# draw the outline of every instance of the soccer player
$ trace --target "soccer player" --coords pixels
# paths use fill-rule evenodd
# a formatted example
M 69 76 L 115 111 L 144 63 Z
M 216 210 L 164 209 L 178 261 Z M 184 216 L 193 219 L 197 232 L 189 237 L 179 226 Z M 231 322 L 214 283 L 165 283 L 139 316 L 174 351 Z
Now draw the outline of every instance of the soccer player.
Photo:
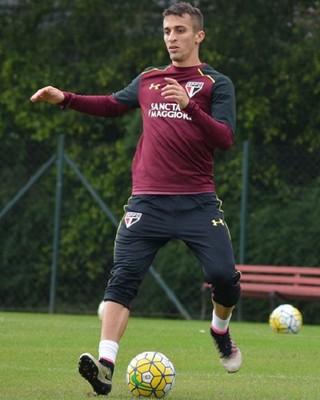
M 32 103 L 41 100 L 58 105 L 63 109 L 70 109 L 96 116 L 107 117 L 118 116 L 140 106 L 143 120 L 143 130 L 137 146 L 132 166 L 132 192 L 116 235 L 114 251 L 114 266 L 104 294 L 105 303 L 98 360 L 88 353 L 81 354 L 79 361 L 79 372 L 92 386 L 96 394 L 106 395 L 111 391 L 114 368 L 120 340 L 126 329 L 132 302 L 136 296 L 140 285 L 158 250 L 173 238 L 183 240 L 201 262 L 206 281 L 212 285 L 213 311 L 210 332 L 219 353 L 222 366 L 229 372 L 237 372 L 241 365 L 241 352 L 229 334 L 229 323 L 233 309 L 240 297 L 240 273 L 236 270 L 232 246 L 221 203 L 216 194 L 213 171 L 215 149 L 226 150 L 233 145 L 235 130 L 235 101 L 234 88 L 230 79 L 199 59 L 199 48 L 205 37 L 202 12 L 188 3 L 183 2 L 172 5 L 163 12 L 163 27 L 164 41 L 172 63 L 166 67 L 148 68 L 141 73 L 125 88 L 111 95 L 97 96 L 78 95 L 49 86 L 38 90 L 31 98 Z

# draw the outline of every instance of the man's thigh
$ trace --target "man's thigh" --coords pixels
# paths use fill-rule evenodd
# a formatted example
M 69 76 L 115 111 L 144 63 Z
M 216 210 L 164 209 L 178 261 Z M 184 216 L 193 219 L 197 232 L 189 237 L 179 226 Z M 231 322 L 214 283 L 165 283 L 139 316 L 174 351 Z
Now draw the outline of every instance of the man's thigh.
M 229 230 L 224 218 L 224 214 L 221 208 L 221 203 L 213 193 L 207 193 L 209 194 L 195 195 L 193 200 L 195 204 L 193 208 L 191 203 L 187 212 L 187 205 L 184 217 L 183 215 L 179 222 L 179 238 L 183 240 L 199 260 L 209 281 L 219 281 L 227 279 L 234 274 L 235 268 L 235 260 Z M 192 200 L 192 195 L 186 200 L 188 201 Z

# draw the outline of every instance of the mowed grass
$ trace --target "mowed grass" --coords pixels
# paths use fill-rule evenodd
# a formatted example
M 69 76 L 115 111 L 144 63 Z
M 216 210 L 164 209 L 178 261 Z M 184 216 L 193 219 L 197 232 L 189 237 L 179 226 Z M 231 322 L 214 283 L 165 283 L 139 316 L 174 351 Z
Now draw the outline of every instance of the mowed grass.
M 165 399 L 172 400 L 213 400 L 217 399 L 258 400 L 304 400 L 320 399 L 320 326 L 303 326 L 298 335 L 284 335 L 273 333 L 267 324 L 231 322 L 231 331 L 233 336 L 243 353 L 243 366 L 237 374 L 227 374 L 221 366 L 215 349 L 208 333 L 209 321 L 192 321 L 157 319 L 145 319 L 132 317 L 129 322 L 128 329 L 121 343 L 113 383 L 113 390 L 107 398 L 111 400 L 132 398 L 125 381 L 126 368 L 130 360 L 138 353 L 149 350 L 161 351 L 171 359 L 176 369 L 176 378 L 175 387 Z M 8 313 L 2 312 L 0 316 L 0 398 L 6 400 L 45 400 L 76 400 L 92 398 L 90 387 L 77 371 L 78 356 L 83 352 L 91 352 L 96 356 L 100 332 L 100 320 L 95 316 L 52 315 L 40 314 Z

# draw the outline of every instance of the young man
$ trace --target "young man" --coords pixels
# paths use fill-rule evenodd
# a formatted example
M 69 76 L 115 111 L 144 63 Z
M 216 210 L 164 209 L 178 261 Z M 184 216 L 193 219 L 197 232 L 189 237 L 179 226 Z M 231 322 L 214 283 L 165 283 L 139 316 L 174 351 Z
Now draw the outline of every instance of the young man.
M 214 153 L 216 148 L 226 150 L 233 144 L 235 127 L 235 100 L 233 84 L 228 78 L 199 60 L 199 47 L 205 37 L 201 11 L 187 3 L 178 3 L 165 10 L 163 14 L 164 41 L 172 63 L 166 67 L 146 69 L 125 88 L 109 96 L 87 96 L 77 95 L 51 87 L 41 88 L 30 99 L 34 102 L 41 100 L 92 115 L 108 117 L 121 115 L 137 107 L 141 108 L 144 128 L 137 147 L 132 166 L 133 189 L 116 236 L 114 252 L 114 267 L 104 295 L 105 302 L 98 361 L 89 353 L 81 354 L 79 361 L 79 372 L 92 386 L 96 394 L 106 395 L 111 391 L 112 377 L 120 340 L 126 329 L 132 301 L 158 250 L 172 238 L 183 240 L 202 264 L 206 280 L 212 284 L 213 311 L 210 332 L 218 350 L 223 367 L 229 372 L 237 372 L 241 365 L 241 352 L 229 335 L 229 323 L 232 311 L 240 296 L 239 273 L 235 268 L 234 256 L 227 226 L 225 222 L 220 200 L 216 196 L 213 177 Z

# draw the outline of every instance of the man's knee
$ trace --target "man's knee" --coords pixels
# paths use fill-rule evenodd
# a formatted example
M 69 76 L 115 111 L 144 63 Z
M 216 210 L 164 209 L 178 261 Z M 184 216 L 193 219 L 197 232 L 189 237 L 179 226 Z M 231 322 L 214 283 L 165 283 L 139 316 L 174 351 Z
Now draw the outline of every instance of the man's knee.
M 104 298 L 105 302 L 107 300 L 115 302 L 121 304 L 130 310 L 133 301 L 136 297 L 142 280 L 132 279 L 127 279 L 123 274 L 119 273 L 115 273 L 109 281 L 107 286 L 105 290 Z
M 240 297 L 241 289 L 239 281 L 241 274 L 237 269 L 229 280 L 222 283 L 218 283 L 212 286 L 212 300 L 226 307 L 231 307 L 235 305 L 239 301 Z

